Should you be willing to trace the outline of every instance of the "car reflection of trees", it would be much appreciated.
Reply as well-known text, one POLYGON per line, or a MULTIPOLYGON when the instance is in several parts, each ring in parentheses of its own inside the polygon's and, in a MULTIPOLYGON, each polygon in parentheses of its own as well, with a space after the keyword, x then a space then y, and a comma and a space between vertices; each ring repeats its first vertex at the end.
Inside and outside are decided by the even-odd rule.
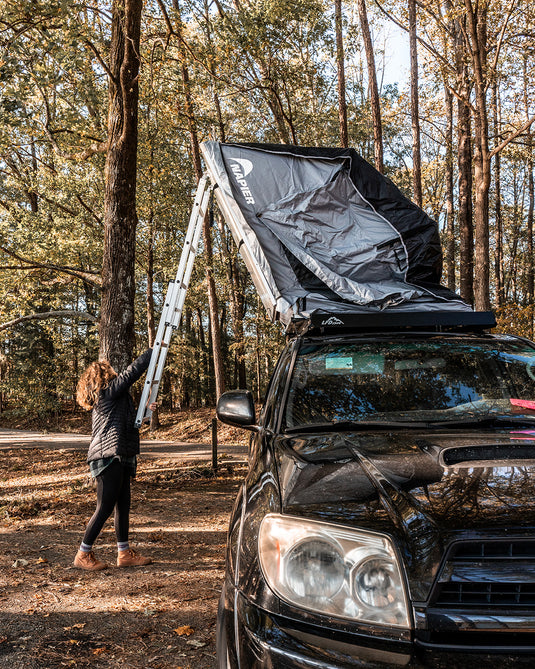
MULTIPOLYGON (((504 360, 498 351, 489 351, 487 357, 475 356, 472 351, 450 355, 444 358, 444 364, 435 368, 414 368, 396 369, 396 360, 386 359, 383 374, 313 373, 309 369, 321 368, 316 359, 302 360, 298 363, 289 401, 289 424, 294 425, 333 420, 354 420, 375 414, 397 414, 414 411, 440 411, 458 405, 477 401, 484 396, 488 399, 500 399, 514 397, 530 399, 535 395, 534 383, 527 374, 525 364, 504 360)), ((424 358, 419 354, 406 359, 417 361, 424 358)))
POLYGON ((477 467, 446 470, 441 480, 430 488, 425 485, 420 491, 414 490, 413 495, 417 498, 424 498, 432 502, 433 516, 437 521, 448 519, 454 516, 483 524, 492 521, 494 526, 500 525, 506 526, 513 521, 527 524, 531 522, 535 508, 535 461, 521 466, 503 463, 498 466, 477 467))
POLYGON ((482 392, 488 391, 492 388, 490 384, 479 389, 474 388, 474 379, 481 377, 467 364, 463 364, 459 361, 455 374, 447 373, 427 369, 402 371, 392 369, 391 374, 363 375, 330 375, 316 376, 307 379, 307 385, 303 387, 294 386, 291 392, 291 424, 295 425, 322 420, 349 420, 377 414, 396 414, 419 410, 442 410, 461 403, 473 401, 480 398, 482 392))

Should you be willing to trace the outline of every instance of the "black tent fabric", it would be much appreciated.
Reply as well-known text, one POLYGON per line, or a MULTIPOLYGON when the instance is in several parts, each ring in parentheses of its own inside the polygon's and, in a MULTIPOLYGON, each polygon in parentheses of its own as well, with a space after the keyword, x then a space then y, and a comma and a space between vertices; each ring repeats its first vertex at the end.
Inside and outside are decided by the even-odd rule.
POLYGON ((416 283, 439 284, 442 272, 442 252, 437 223, 422 210, 407 198, 390 179, 379 172, 353 149, 307 147, 267 144, 242 144, 241 146, 282 155, 290 153, 295 156, 312 159, 329 159, 333 160, 348 159, 350 179, 358 191, 377 213, 391 223, 403 238, 408 254, 408 262, 407 281, 416 283))
POLYGON ((352 149, 317 148, 264 144, 223 144, 206 141, 202 148, 212 178, 220 188, 226 207, 226 216, 234 219, 234 231, 247 242, 252 259, 260 268, 273 294, 282 321, 309 316, 311 312, 333 313, 360 313, 389 310, 472 310, 458 296, 440 285, 442 255, 437 223, 404 196, 397 187, 352 149))

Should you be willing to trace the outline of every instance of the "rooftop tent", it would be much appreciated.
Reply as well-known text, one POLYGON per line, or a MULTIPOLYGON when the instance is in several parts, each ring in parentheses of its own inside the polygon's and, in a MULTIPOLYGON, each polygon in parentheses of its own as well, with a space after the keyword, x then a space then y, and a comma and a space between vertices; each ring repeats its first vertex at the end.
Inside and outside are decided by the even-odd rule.
POLYGON ((309 318, 314 314, 355 314, 389 312, 472 311, 458 296, 440 285, 442 256, 437 224, 404 196, 392 182, 377 171, 352 149, 310 148, 283 145, 227 144, 206 141, 202 146, 203 156, 220 206, 247 265, 264 304, 274 319, 278 318, 288 326, 292 321, 309 318))

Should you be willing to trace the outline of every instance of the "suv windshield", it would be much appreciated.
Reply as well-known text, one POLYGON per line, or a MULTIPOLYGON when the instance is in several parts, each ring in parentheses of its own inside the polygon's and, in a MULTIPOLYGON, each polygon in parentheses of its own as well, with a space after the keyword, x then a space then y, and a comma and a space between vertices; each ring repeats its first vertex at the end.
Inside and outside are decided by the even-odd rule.
POLYGON ((442 335, 436 337, 380 339, 330 343, 304 343, 300 348, 293 371, 285 414, 286 428, 295 428, 306 425, 346 421, 360 422, 365 421, 383 422, 394 421, 412 422, 453 421, 490 416, 535 415, 535 349, 525 341, 506 338, 449 337, 442 335))

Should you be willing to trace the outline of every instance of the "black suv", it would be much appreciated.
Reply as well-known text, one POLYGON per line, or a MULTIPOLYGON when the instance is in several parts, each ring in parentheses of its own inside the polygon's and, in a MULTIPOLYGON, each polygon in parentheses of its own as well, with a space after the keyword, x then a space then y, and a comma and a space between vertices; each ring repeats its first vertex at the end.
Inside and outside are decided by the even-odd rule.
POLYGON ((226 573, 218 617, 218 667, 227 668, 284 667, 290 669, 397 666, 402 667, 535 666, 535 344, 522 338, 475 331, 400 328, 372 331, 310 331, 290 341, 278 361, 258 421, 250 392, 236 390, 222 396, 218 405, 219 420, 251 430, 249 471, 238 495, 230 522, 226 573))

